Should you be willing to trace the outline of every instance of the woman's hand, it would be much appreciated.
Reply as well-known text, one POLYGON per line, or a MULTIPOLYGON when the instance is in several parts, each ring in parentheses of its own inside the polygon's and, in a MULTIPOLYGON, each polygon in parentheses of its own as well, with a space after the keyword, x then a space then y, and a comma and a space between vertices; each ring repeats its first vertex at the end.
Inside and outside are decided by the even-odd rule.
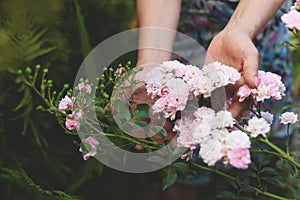
POLYGON ((223 30, 214 38, 209 46, 207 53, 207 57, 206 62, 218 61, 228 66, 234 67, 236 69, 241 73, 241 79, 234 85, 230 86, 226 88, 227 99, 229 98, 233 98, 233 101, 228 110, 232 113, 233 117, 237 117, 248 105, 244 102, 239 102, 236 93, 239 87, 245 84, 253 88, 255 87, 255 76, 257 75, 259 62, 259 57, 258 52, 252 41, 250 37, 236 30, 229 31, 223 30))

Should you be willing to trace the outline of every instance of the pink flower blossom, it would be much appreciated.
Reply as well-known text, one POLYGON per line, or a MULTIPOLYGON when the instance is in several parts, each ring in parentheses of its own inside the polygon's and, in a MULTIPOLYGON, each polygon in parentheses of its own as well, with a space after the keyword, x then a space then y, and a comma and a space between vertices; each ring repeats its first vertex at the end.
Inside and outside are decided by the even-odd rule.
POLYGON ((118 74, 122 74, 122 73, 124 69, 124 67, 120 67, 116 69, 116 73, 118 74))
POLYGON ((85 89, 88 94, 90 94, 92 92, 92 88, 90 84, 86 84, 83 82, 82 82, 77 85, 77 86, 80 91, 83 89, 85 89))
POLYGON ((239 100, 240 102, 244 101, 247 97, 251 95, 256 101, 262 101, 262 103, 265 99, 269 99, 272 98, 276 100, 279 100, 286 94, 284 93, 286 89, 284 85, 281 80, 281 77, 276 74, 269 72, 265 72, 260 70, 259 72, 258 70, 258 76, 256 79, 256 84, 257 88, 253 89, 250 88, 246 85, 241 86, 238 91, 239 100))
MULTIPOLYGON (((289 13, 283 15, 281 18, 281 20, 287 25, 285 26, 291 29, 295 29, 300 30, 300 12, 299 12, 295 9, 292 10, 288 12, 289 13)), ((299 6, 298 4, 297 6, 299 6)), ((295 7, 296 9, 296 6, 295 7)))
POLYGON ((72 98, 70 98, 67 96, 64 97, 64 99, 63 97, 59 103, 59 110, 64 111, 67 109, 71 110, 73 107, 73 103, 71 99, 72 98))
POLYGON ((208 123, 210 124, 215 116, 215 111, 213 109, 205 107, 200 107, 202 108, 198 108, 194 113, 195 118, 196 116, 196 120, 199 124, 202 123, 208 123))
POLYGON ((249 150, 246 148, 235 148, 237 149, 233 149, 227 152, 228 160, 229 158, 229 163, 233 166, 240 169, 247 169, 249 164, 251 163, 251 159, 249 150))
MULTIPOLYGON (((82 142, 90 145, 91 147, 91 151, 85 154, 83 157, 84 160, 88 160, 90 157, 94 157, 95 156, 97 152, 97 148, 96 145, 99 145, 99 142, 94 138, 90 136, 88 138, 82 139, 82 142)), ((79 151, 82 152, 82 147, 80 147, 79 151)))
POLYGON ((65 122, 65 125, 67 129, 71 131, 76 130, 78 131, 80 128, 80 122, 77 121, 69 118, 67 118, 65 122))
POLYGON ((249 85, 243 85, 243 86, 239 88, 237 95, 239 96, 239 101, 242 102, 248 97, 251 95, 252 91, 253 90, 249 87, 247 86, 249 85))

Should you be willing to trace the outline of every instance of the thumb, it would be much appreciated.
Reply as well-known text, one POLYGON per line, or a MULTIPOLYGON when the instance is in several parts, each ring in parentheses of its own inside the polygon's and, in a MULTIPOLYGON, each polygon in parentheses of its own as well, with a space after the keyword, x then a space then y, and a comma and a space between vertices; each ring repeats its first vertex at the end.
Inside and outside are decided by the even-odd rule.
POLYGON ((257 77, 258 71, 258 65, 259 61, 258 58, 258 54, 253 54, 251 55, 250 55, 244 60, 243 73, 244 78, 246 83, 249 87, 254 88, 256 87, 255 80, 256 75, 257 77))

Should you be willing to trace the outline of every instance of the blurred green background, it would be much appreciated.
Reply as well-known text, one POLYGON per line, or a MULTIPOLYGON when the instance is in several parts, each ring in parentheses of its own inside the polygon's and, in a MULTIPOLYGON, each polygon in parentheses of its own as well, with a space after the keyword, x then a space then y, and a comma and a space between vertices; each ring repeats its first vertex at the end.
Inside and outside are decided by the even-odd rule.
MULTIPOLYGON (((28 66, 34 66, 39 64, 44 68, 49 68, 50 73, 49 77, 55 77, 55 88, 59 89, 65 83, 72 83, 80 64, 91 49, 107 38, 121 31, 136 27, 135 10, 135 2, 131 0, 127 1, 120 0, 0 0, 0 95, 0 199, 18 200, 25 199, 110 199, 159 199, 161 188, 161 172, 156 172, 145 174, 127 174, 107 168, 93 158, 84 162, 78 150, 79 137, 66 135, 57 124, 56 120, 48 114, 36 111, 35 107, 40 103, 40 99, 16 81, 14 72, 18 69, 24 69, 28 66)), ((294 92, 297 97, 300 90, 300 50, 293 49, 295 67, 294 80, 294 92)))

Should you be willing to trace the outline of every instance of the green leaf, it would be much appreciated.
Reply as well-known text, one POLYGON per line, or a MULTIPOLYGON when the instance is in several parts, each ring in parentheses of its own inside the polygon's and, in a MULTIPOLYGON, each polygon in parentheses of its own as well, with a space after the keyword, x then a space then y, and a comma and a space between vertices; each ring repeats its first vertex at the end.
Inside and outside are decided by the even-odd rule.
POLYGON ((93 107, 95 108, 95 112, 101 116, 103 117, 105 114, 105 112, 103 108, 98 106, 93 107))
POLYGON ((224 199, 236 199, 236 195, 232 192, 228 191, 222 191, 221 193, 217 195, 217 198, 224 199))
POLYGON ((272 175, 276 175, 277 173, 277 172, 274 168, 268 167, 264 167, 261 171, 261 173, 272 175))
POLYGON ((163 190, 162 188, 163 192, 165 190, 176 182, 177 178, 177 174, 176 171, 171 169, 172 168, 167 168, 169 169, 166 169, 162 172, 164 173, 163 182, 163 190))
POLYGON ((137 120, 148 118, 149 118, 149 112, 145 110, 142 110, 137 112, 133 115, 132 119, 137 120))
POLYGON ((168 161, 167 157, 160 156, 156 155, 152 155, 148 158, 146 159, 149 161, 153 162, 163 165, 161 166, 165 166, 168 165, 168 161))
POLYGON ((125 120, 125 122, 130 120, 131 118, 131 114, 129 110, 129 106, 127 106, 120 100, 115 100, 113 103, 114 108, 117 113, 116 115, 115 113, 116 118, 122 120, 122 121, 125 120))
POLYGON ((141 111, 145 111, 149 112, 150 107, 149 106, 148 104, 138 104, 137 107, 138 110, 141 111))
POLYGON ((188 149, 189 148, 183 147, 179 147, 175 149, 172 154, 174 156, 176 156, 184 154, 188 149))
POLYGON ((167 137, 167 133, 165 129, 163 127, 159 126, 154 126, 152 129, 155 133, 164 137, 167 137))

